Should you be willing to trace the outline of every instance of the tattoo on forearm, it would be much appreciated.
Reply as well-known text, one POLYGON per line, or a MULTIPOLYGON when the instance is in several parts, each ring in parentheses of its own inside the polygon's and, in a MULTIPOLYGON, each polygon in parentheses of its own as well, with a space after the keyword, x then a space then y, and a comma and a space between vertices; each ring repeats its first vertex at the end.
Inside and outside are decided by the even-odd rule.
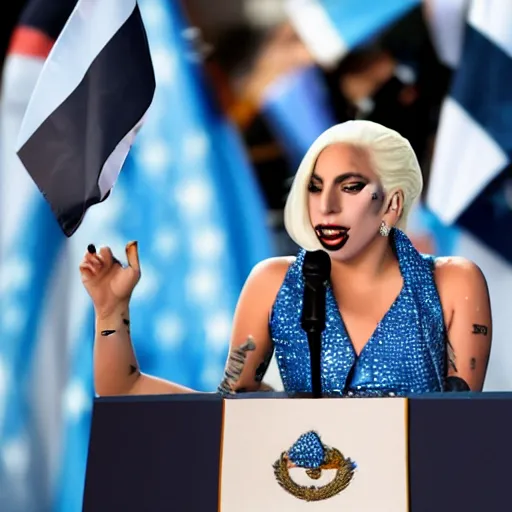
POLYGON ((104 330, 102 331, 101 332, 101 336, 109 336, 115 333, 117 331, 113 330, 104 330))
POLYGON ((130 320, 128 319, 123 317, 123 324, 126 326, 128 334, 130 334, 130 320))
POLYGON ((456 373, 458 372, 457 368, 456 363, 455 353, 451 344, 449 340, 448 339, 446 340, 447 346, 447 353, 448 369, 456 373))
POLYGON ((471 370, 475 370, 476 368, 476 357, 475 359, 474 357, 470 359, 470 366, 471 370))
POLYGON ((478 324, 474 324, 472 325, 473 329, 472 334, 481 335, 482 335, 486 336, 488 333, 488 327, 484 325, 478 324))
POLYGON ((255 381, 258 382, 262 382, 262 381, 270 363, 273 353, 273 348, 267 352, 264 359, 258 367, 257 367, 255 375, 255 381))
POLYGON ((245 343, 231 351, 229 355, 224 376, 217 390, 220 394, 233 394, 235 391, 234 386, 239 380, 246 362, 247 352, 255 350, 256 346, 252 337, 249 337, 245 343))

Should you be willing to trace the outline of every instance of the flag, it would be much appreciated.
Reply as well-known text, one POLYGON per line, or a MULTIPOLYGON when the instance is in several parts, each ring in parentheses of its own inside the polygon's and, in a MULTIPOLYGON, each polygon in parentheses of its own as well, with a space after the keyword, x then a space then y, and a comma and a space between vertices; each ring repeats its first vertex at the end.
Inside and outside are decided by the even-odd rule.
POLYGON ((80 0, 59 36, 46 61, 31 98, 19 133, 18 156, 50 205, 64 233, 69 237, 76 231, 89 207, 106 199, 117 178, 129 150, 151 104, 155 86, 152 64, 144 28, 136 0, 121 0, 105 2, 100 0, 80 0))
POLYGON ((440 61, 449 68, 456 68, 460 61, 466 23, 466 14, 471 0, 424 0, 424 9, 426 13, 426 20, 430 28, 431 40, 440 61))
MULTIPOLYGON (((451 36, 436 36, 445 43, 442 55, 448 56, 449 62, 454 68, 453 83, 441 111, 427 194, 426 206, 436 217, 439 224, 433 234, 436 238, 450 230, 452 254, 466 257, 479 265, 487 279, 493 313, 493 343, 484 390, 512 390, 509 368, 512 364, 512 353, 509 342, 509 295, 512 284, 512 242, 508 234, 512 221, 511 174, 512 140, 512 92, 507 85, 512 74, 512 4, 498 0, 470 0, 459 11, 464 18, 463 42, 458 42, 451 36)), ((451 1, 453 8, 459 2, 451 1)))
MULTIPOLYGON (((274 253, 266 223, 266 208, 238 134, 222 113, 203 74, 200 58, 188 35, 188 25, 178 2, 162 0, 138 0, 146 29, 156 78, 156 87, 152 108, 126 160, 123 170, 108 200, 90 211, 82 226, 69 241, 77 264, 88 243, 110 246, 121 260, 126 241, 134 239, 139 243, 142 277, 134 292, 131 307, 131 334, 138 360, 143 371, 203 391, 215 391, 222 377, 227 354, 232 318, 239 293, 248 274, 256 263, 274 253)), ((80 510, 89 437, 92 372, 92 310, 84 307, 82 327, 70 334, 73 363, 65 393, 65 425, 59 483, 55 496, 55 511, 74 512, 80 510)))
POLYGON ((77 0, 29 0, 12 35, 2 74, 2 89, 0 97, 0 316, 0 481, 0 510, 19 511, 30 510, 36 512, 50 510, 60 451, 61 418, 61 391, 65 384, 67 368, 66 333, 70 324, 65 305, 69 298, 66 279, 76 271, 65 264, 57 266, 65 255, 64 238, 49 208, 23 167, 15 152, 16 139, 26 107, 47 55, 77 0))
POLYGON ((291 22, 319 64, 328 68, 334 67, 348 52, 360 45, 368 42, 391 24, 399 19, 412 9, 420 4, 421 0, 368 0, 363 2, 358 0, 286 0, 286 10, 291 22))
POLYGON ((297 168, 309 147, 321 133, 336 123, 326 84, 323 76, 318 68, 314 66, 309 66, 284 75, 268 86, 263 95, 261 108, 262 114, 270 126, 274 136, 280 143, 286 152, 292 168, 297 168))
POLYGON ((456 70, 451 90, 442 109, 431 173, 427 202, 429 207, 447 224, 456 222, 465 227, 506 259, 512 262, 512 239, 502 235, 512 223, 512 173, 510 167, 512 152, 512 93, 506 84, 512 75, 512 5, 498 0, 482 1, 474 0, 470 6, 460 62, 456 70))

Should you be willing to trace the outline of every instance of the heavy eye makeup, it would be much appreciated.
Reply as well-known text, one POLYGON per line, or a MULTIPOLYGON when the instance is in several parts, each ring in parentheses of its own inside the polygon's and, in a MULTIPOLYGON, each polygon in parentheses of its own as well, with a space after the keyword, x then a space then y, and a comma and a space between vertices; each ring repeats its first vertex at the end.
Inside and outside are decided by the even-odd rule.
MULTIPOLYGON (((335 185, 340 185, 343 192, 353 194, 357 194, 367 186, 369 182, 364 176, 352 173, 337 176, 334 181, 335 185)), ((323 180, 317 175, 313 174, 308 185, 308 191, 311 193, 318 193, 322 191, 323 180)))

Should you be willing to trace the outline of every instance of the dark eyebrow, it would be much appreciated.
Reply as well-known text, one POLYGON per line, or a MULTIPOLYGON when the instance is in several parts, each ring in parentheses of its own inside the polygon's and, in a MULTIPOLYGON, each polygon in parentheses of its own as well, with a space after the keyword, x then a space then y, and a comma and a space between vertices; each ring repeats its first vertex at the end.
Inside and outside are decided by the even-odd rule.
MULTIPOLYGON (((335 178, 334 183, 336 184, 340 184, 346 180, 356 178, 361 179, 366 182, 368 182, 369 181, 367 177, 361 174, 354 172, 350 172, 339 175, 335 178)), ((311 179, 317 181, 321 183, 323 183, 323 179, 319 176, 314 173, 311 175, 311 179)))

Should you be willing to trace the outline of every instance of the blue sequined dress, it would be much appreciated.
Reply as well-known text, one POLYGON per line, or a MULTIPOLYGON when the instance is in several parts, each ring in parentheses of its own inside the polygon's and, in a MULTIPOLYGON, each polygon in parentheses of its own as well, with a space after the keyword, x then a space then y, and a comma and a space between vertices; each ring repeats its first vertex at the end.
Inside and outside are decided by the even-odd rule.
MULTIPOLYGON (((394 394, 398 395, 442 391, 445 377, 446 341, 442 309, 433 274, 434 257, 419 254, 406 235, 395 228, 391 235, 403 280, 402 290, 358 356, 355 352, 346 330, 331 286, 327 286, 326 301, 326 327, 323 333, 321 357, 322 388, 325 395, 349 394, 378 395, 394 394)), ((300 326, 304 285, 302 270, 305 251, 301 250, 286 275, 273 307, 269 327, 284 388, 289 393, 311 393, 310 360, 307 336, 300 326)))

